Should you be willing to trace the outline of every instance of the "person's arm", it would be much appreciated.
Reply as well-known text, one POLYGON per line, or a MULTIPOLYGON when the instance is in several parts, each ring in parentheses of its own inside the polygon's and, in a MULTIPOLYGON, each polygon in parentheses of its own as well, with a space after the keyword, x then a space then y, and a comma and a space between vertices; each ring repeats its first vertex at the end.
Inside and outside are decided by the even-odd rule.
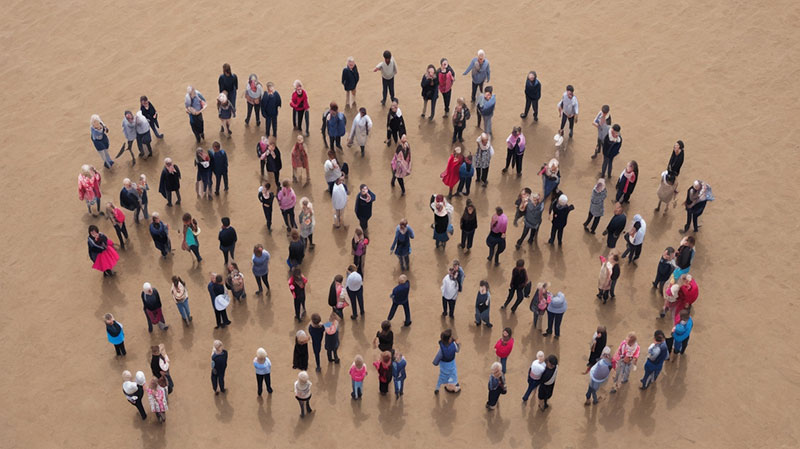
POLYGON ((484 60, 486 61, 486 82, 489 83, 490 81, 491 73, 490 64, 488 60, 484 60))
POLYGON ((473 58, 470 63, 469 65, 462 75, 463 76, 467 75, 473 68, 476 61, 475 58, 473 58))
POLYGON ((373 70, 373 72, 379 72, 377 71, 381 70, 381 66, 383 63, 384 62, 379 62, 381 63, 377 64, 373 70))
POLYGON ((576 124, 578 122, 579 112, 579 105, 577 97, 573 97, 574 102, 575 106, 574 120, 576 124))

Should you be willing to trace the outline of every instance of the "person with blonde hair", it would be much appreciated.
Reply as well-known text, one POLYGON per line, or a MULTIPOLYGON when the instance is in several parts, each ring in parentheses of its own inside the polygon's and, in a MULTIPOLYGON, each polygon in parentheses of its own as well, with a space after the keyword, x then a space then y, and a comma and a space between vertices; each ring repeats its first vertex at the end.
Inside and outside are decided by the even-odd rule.
POLYGON ((165 414, 168 409, 168 400, 167 398, 168 394, 165 388, 158 384, 158 378, 152 378, 150 381, 146 390, 150 404, 151 412, 155 413, 159 422, 162 423, 166 420, 165 414))
POLYGON ((106 325, 107 338, 109 342, 114 345, 116 354, 118 356, 126 356, 126 351, 124 343, 124 337, 125 337, 122 324, 115 320, 111 313, 104 314, 104 321, 106 325))
POLYGON ((558 192, 557 188, 560 182, 560 172, 558 159, 552 158, 551 160, 543 165, 539 173, 542 177, 543 193, 542 199, 545 200, 549 197, 551 193, 558 192))
POLYGON ((100 209, 101 190, 100 192, 101 177, 94 167, 87 164, 81 165, 81 172, 78 178, 78 188, 79 200, 86 202, 89 213, 95 216, 104 214, 100 209), (92 207, 93 203, 97 208, 97 213, 92 213, 92 207))
POLYGON ((479 49, 475 58, 472 59, 469 65, 462 75, 465 76, 471 72, 472 83, 471 98, 471 102, 475 103, 476 97, 476 93, 479 89, 482 94, 484 91, 484 82, 490 82, 491 73, 489 61, 485 57, 485 50, 479 49))
POLYGON ((165 322, 162 310, 162 305, 159 294, 157 289, 153 288, 149 282, 145 282, 142 287, 141 299, 142 299, 144 311, 148 320, 148 332, 152 333, 153 325, 157 325, 163 331, 167 330, 169 327, 165 322))
POLYGON ((262 382, 266 387, 268 394, 272 394, 273 390, 271 386, 271 362, 267 356, 267 351, 263 348, 258 348, 253 363, 256 375, 258 388, 258 396, 262 396, 262 382))
POLYGON ((351 377, 352 389, 351 398, 358 400, 363 396, 363 383, 364 379, 368 374, 367 368, 361 355, 355 355, 354 361, 349 370, 350 377, 351 377))
POLYGON ((301 210, 298 215, 299 227, 299 233, 304 245, 308 247, 311 251, 316 245, 313 242, 313 236, 315 225, 315 215, 312 202, 306 197, 300 198, 301 210))
POLYGON ((298 173, 303 170, 305 170, 305 179, 304 185, 308 185, 310 179, 309 168, 309 159, 304 143, 304 137, 298 134, 296 141, 291 151, 291 159, 293 174, 292 182, 297 183, 298 181, 298 173))
POLYGON ((294 392, 300 406, 301 412, 300 418, 304 418, 306 413, 312 413, 313 411, 310 407, 310 400, 312 395, 311 391, 312 383, 309 379, 308 373, 304 370, 299 373, 297 379, 294 383, 294 392))
POLYGON ((226 392, 224 379, 227 366, 228 352, 223 347, 223 343, 219 340, 214 340, 211 356, 211 379, 212 387, 216 396, 220 392, 224 393, 226 392), (217 385, 219 385, 219 392, 217 390, 217 385))
POLYGON ((114 228, 118 238, 119 243, 122 249, 125 249, 125 241, 130 241, 125 223, 125 215, 122 210, 115 206, 113 202, 107 202, 105 216, 111 223, 114 228))
POLYGON ((108 129, 102 121, 99 115, 93 114, 90 119, 90 138, 96 150, 100 155, 105 167, 108 169, 112 168, 114 162, 111 158, 108 152, 109 146, 108 129))
POLYGON ((218 117, 219 117, 221 124, 220 129, 220 133, 223 133, 227 129, 229 137, 232 133, 230 129, 230 120, 235 114, 235 107, 232 101, 229 101, 228 94, 224 91, 218 95, 217 100, 218 117))
POLYGON ((189 116, 190 126, 197 142, 200 143, 201 139, 204 139, 204 124, 202 112, 204 111, 207 106, 206 100, 203 95, 192 86, 188 85, 186 90, 185 101, 185 108, 188 115, 189 116))
POLYGON ((544 352, 538 351, 535 359, 530 366, 527 379, 528 387, 522 398, 523 403, 526 403, 530 396, 537 387, 538 389, 542 375, 546 369, 545 356, 544 352))
POLYGON ((505 394, 507 388, 504 374, 501 363, 495 361, 491 366, 488 387, 489 392, 488 395, 488 400, 486 404, 486 409, 493 410, 496 406, 501 394, 505 394))
POLYGON ((341 82, 346 93, 346 107, 349 108, 356 103, 356 88, 360 78, 357 66, 356 65, 352 56, 351 56, 346 59, 346 64, 342 71, 341 82), (351 101, 351 95, 352 97, 352 104, 351 101))
POLYGON ((639 357, 640 349, 635 332, 629 332, 626 338, 622 340, 617 350, 612 359, 616 371, 613 382, 614 382, 610 393, 616 393, 621 384, 627 383, 630 375, 631 369, 635 367, 639 357))
POLYGON ((294 91, 291 96, 290 105, 293 110, 293 128, 302 131, 302 126, 303 118, 305 118, 306 127, 305 136, 309 136, 309 113, 310 107, 307 93, 303 88, 303 83, 299 80, 295 80, 293 83, 294 91))
POLYGON ((147 415, 144 409, 143 404, 144 391, 143 386, 134 381, 131 372, 127 370, 122 372, 123 383, 122 386, 124 395, 131 405, 136 407, 142 420, 146 419, 147 415))

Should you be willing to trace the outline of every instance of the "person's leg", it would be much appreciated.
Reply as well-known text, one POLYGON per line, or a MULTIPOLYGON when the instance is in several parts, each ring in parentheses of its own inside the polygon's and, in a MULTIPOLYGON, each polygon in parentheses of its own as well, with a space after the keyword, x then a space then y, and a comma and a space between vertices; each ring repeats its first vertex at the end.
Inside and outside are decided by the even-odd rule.
POLYGON ((633 259, 634 261, 638 259, 640 257, 643 245, 644 244, 638 244, 640 245, 635 245, 634 248, 633 253, 634 251, 633 259))
POLYGON ((516 167, 517 175, 520 176, 522 175, 522 163, 524 154, 515 154, 514 162, 516 163, 516 167))
POLYGON ((263 291, 262 286, 261 277, 257 275, 255 276, 258 287, 258 292, 257 290, 256 294, 260 294, 263 291))
POLYGON ((446 298, 443 295, 442 297, 442 310, 443 308, 442 316, 446 316, 447 314, 447 310, 448 306, 446 298))
POLYGON ((407 326, 411 324, 411 321, 410 306, 407 302, 403 304, 402 305, 404 312, 405 320, 403 324, 407 326))
POLYGON ((594 216, 590 230, 591 233, 595 233, 597 227, 598 227, 600 220, 601 217, 599 216, 595 217, 594 216))
POLYGON ((495 249, 496 245, 496 243, 490 243, 488 244, 489 250, 489 254, 487 258, 487 260, 489 260, 491 261, 494 256, 495 249))
POLYGON ((527 117, 529 109, 532 103, 532 98, 526 95, 526 102, 524 112, 519 116, 522 118, 523 118, 527 117))
POLYGON ((218 376, 212 370, 211 377, 212 388, 215 393, 217 392, 218 384, 218 376))
MULTIPOLYGON (((687 347, 689 342, 690 336, 683 341, 680 348, 680 352, 679 352, 681 355, 685 353, 687 347)), ((123 347, 123 356, 124 354, 124 345, 123 347)), ((676 354, 678 350, 676 347, 676 354)))
POLYGON ((564 227, 559 227, 557 231, 558 244, 561 245, 562 245, 563 232, 564 227))
POLYGON ((449 317, 452 318, 454 317, 454 313, 456 304, 456 300, 448 300, 449 313, 449 317))
POLYGON ((221 392, 225 393, 224 378, 225 372, 223 369, 218 375, 218 379, 220 390, 221 392))
POLYGON ((583 224, 583 227, 586 228, 587 228, 588 225, 593 217, 591 211, 590 211, 587 216, 587 218, 583 224))
MULTIPOLYGON (((511 164, 513 159, 514 159, 514 152, 516 152, 512 149, 507 149, 507 152, 505 166, 502 172, 506 172, 511 164)), ((513 164, 512 167, 513 169, 513 164)))
POLYGON ((297 129, 298 127, 298 120, 299 116, 298 112, 300 112, 293 109, 292 111, 293 129, 297 129))
POLYGON ((476 100, 476 93, 478 88, 478 84, 472 82, 471 97, 471 102, 473 102, 473 104, 476 100))
POLYGON ((113 225, 119 242, 122 249, 126 248, 125 247, 124 238, 123 240, 122 230, 121 226, 117 225, 113 225))
POLYGON ((262 282, 263 280, 264 285, 269 292, 271 290, 268 278, 269 273, 267 271, 267 273, 262 276, 261 277, 262 282))
POLYGON ((468 233, 467 240, 467 249, 471 249, 473 243, 475 231, 473 230, 468 233))
POLYGON ((555 225, 552 225, 551 228, 550 239, 549 237, 548 243, 552 245, 554 243, 557 231, 557 229, 555 225))
POLYGON ((561 116, 560 131, 563 133, 564 128, 567 120, 567 116, 562 112, 561 116))
POLYGON ((493 115, 487 115, 489 116, 484 116, 484 130, 487 134, 491 135, 492 133, 492 119, 493 115))
POLYGON ((201 263, 202 259, 199 253, 199 245, 193 245, 189 247, 190 249, 195 255, 197 261, 201 263))
POLYGON ((524 299, 524 288, 520 287, 515 289, 516 297, 517 295, 515 303, 511 306, 512 311, 516 311, 516 310, 522 302, 524 299))
POLYGON ((568 118, 569 124, 570 134, 569 132, 569 137, 572 137, 573 135, 574 120, 574 116, 568 118))
POLYGON ((531 376, 529 375, 528 374, 527 379, 528 385, 526 391, 523 396, 522 399, 523 401, 527 401, 530 395, 536 387, 537 385, 536 381, 529 377, 531 376))
POLYGON ((382 78, 382 97, 381 104, 384 105, 386 101, 388 88, 388 82, 389 81, 384 78, 382 78))
POLYGON ((435 115, 436 104, 438 99, 439 98, 435 97, 431 100, 431 109, 429 119, 432 120, 435 115))
POLYGON ((534 99, 533 101, 532 99, 532 105, 534 117, 534 121, 538 121, 538 104, 539 100, 538 99, 534 99))
POLYGON ((405 189, 404 182, 404 178, 397 178, 397 181, 399 185, 401 188, 401 194, 403 194, 404 195, 406 191, 405 189))
POLYGON ((262 383, 264 380, 265 375, 257 374, 256 373, 257 385, 257 392, 258 396, 262 396, 262 383))
POLYGON ((247 105, 247 112, 245 120, 245 123, 248 124, 250 120, 252 111, 254 107, 254 105, 248 102, 247 105))
POLYGON ((514 295, 515 290, 513 288, 509 287, 507 297, 504 303, 501 307, 501 309, 504 309, 511 301, 514 295))
POLYGON ((281 212, 287 231, 290 230, 289 213, 289 209, 282 209, 281 212))
POLYGON ((300 300, 296 297, 293 302, 294 306, 295 314, 295 318, 298 322, 301 321, 300 312, 300 300))
POLYGON ((495 253, 495 265, 499 265, 499 257, 502 252, 504 252, 506 244, 505 243, 505 239, 502 239, 498 244, 498 248, 496 252, 495 253))
POLYGON ((394 78, 393 78, 389 80, 388 81, 388 86, 391 100, 394 101, 396 100, 395 93, 394 82, 394 78))
POLYGON ((465 188, 465 195, 467 195, 467 197, 470 193, 472 178, 470 177, 466 179, 465 188))
POLYGON ((142 420, 146 419, 147 415, 143 406, 143 398, 138 398, 138 399, 134 405, 135 405, 140 415, 142 420))
POLYGON ((115 352, 116 355, 118 356, 122 355, 121 346, 120 344, 114 344, 115 352))
MULTIPOLYGON (((364 305, 363 291, 363 287, 356 292, 356 296, 357 304, 360 309, 361 314, 362 316, 365 314, 364 305)), ((356 304, 352 305, 355 309, 356 304)))
POLYGON ((554 333, 556 337, 560 337, 560 328, 563 317, 563 313, 558 313, 560 314, 555 314, 554 325, 554 333))
POLYGON ((443 96, 444 105, 445 109, 445 115, 446 117, 450 110, 450 102, 452 91, 452 90, 442 94, 443 96))
POLYGON ((299 404, 299 405, 301 412, 301 418, 305 416, 306 411, 306 407, 303 400, 299 398, 296 398, 299 404))
POLYGON ((395 315, 398 304, 393 303, 390 308, 389 315, 388 313, 387 320, 390 321, 391 321, 395 315))

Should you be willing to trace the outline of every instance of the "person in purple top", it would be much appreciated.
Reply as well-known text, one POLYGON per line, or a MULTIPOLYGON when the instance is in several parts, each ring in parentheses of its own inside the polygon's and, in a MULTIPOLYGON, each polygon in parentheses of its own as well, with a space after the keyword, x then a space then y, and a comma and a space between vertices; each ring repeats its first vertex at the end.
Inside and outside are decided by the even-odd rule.
POLYGON ((489 255, 486 260, 491 261, 494 256, 495 266, 499 266, 499 255, 505 250, 506 244, 506 234, 508 219, 504 213, 502 208, 498 206, 496 209, 496 213, 491 217, 490 232, 488 236, 487 235, 486 243, 489 248, 489 255))

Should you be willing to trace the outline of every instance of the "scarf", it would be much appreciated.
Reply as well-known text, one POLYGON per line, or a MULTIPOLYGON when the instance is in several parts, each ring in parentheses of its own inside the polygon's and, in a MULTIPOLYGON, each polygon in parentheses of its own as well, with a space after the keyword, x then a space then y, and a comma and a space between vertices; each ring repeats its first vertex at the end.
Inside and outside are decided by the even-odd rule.
POLYGON ((636 180, 636 175, 634 171, 627 172, 627 168, 623 173, 623 175, 626 179, 625 185, 623 189, 623 193, 627 193, 629 185, 634 184, 635 184, 636 180))
POLYGON ((258 91, 257 90, 257 84, 255 80, 250 80, 249 85, 250 89, 254 92, 258 91))

